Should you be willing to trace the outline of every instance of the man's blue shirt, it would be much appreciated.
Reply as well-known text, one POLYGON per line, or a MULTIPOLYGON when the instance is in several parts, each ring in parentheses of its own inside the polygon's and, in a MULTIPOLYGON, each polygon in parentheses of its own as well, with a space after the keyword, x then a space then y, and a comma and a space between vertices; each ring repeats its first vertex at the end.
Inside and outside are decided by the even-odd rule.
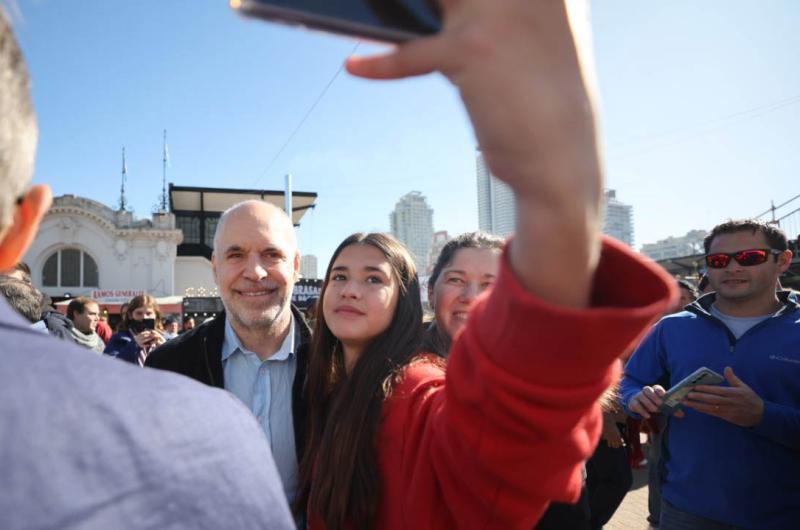
POLYGON ((270 443, 274 459, 288 500, 293 501, 296 493, 298 478, 298 466, 295 444, 292 408, 292 388, 297 367, 295 345, 301 344, 293 316, 289 328, 293 331, 288 333, 279 350, 266 360, 262 362, 255 353, 246 349, 241 343, 227 318, 225 322, 225 331, 221 354, 224 372, 224 387, 239 398, 251 411, 257 419, 270 443))

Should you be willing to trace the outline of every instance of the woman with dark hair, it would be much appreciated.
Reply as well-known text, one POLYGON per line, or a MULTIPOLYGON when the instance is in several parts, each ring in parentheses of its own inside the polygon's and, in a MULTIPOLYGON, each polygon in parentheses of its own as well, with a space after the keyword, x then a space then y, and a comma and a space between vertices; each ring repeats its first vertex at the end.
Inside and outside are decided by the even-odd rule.
POLYGON ((469 311, 479 294, 493 285, 499 266, 499 261, 504 241, 501 237, 481 232, 469 232, 461 235, 446 243, 438 257, 428 283, 428 297, 429 303, 434 312, 434 318, 425 331, 423 342, 423 349, 447 358, 454 336, 464 325, 469 311))
POLYGON ((581 490, 583 461, 591 455, 602 428, 598 398, 620 373, 615 361, 673 300, 675 287, 667 274, 623 245, 600 235, 603 184, 593 107, 588 31, 571 31, 588 25, 583 2, 457 0, 440 2, 445 23, 442 33, 408 42, 379 57, 347 59, 348 70, 364 77, 390 79, 440 71, 455 83, 466 106, 489 170, 515 193, 515 236, 504 248, 493 289, 471 306, 468 320, 453 342, 445 370, 441 356, 418 350, 422 335, 422 313, 417 275, 408 251, 388 235, 351 235, 336 249, 325 277, 310 358, 307 389, 309 409, 296 510, 307 512, 309 530, 492 529, 530 530, 550 501, 575 502, 581 490))
POLYGON ((128 362, 144 366, 144 362, 148 354, 166 341, 161 332, 162 328, 160 310, 155 298, 149 295, 138 295, 130 300, 118 326, 118 330, 111 338, 105 348, 104 353, 128 362))

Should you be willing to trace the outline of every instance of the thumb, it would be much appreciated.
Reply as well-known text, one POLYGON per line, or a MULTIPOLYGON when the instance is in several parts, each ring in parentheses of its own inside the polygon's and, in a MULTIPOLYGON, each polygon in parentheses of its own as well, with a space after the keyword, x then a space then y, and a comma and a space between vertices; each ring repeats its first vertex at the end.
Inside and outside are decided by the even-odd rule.
POLYGON ((364 57, 349 57, 346 62, 346 69, 353 75, 370 79, 396 79, 430 73, 436 70, 441 64, 445 49, 440 36, 433 36, 411 40, 403 44, 386 54, 364 57))
POLYGON ((745 383, 735 375, 733 369, 730 367, 725 367, 724 371, 724 375, 731 387, 748 387, 745 383))

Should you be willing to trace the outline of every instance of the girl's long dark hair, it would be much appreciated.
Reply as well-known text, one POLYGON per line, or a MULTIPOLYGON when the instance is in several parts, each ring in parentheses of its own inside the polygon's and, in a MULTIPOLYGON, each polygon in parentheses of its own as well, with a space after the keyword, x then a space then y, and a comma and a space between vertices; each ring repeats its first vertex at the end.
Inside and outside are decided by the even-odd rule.
POLYGON ((341 345, 328 327, 322 310, 318 311, 310 358, 308 385, 309 410, 307 424, 308 441, 300 466, 300 486, 295 511, 300 512, 308 508, 310 518, 320 517, 328 530, 342 530, 348 522, 357 530, 373 529, 381 495, 376 443, 383 401, 391 390, 394 379, 416 354, 422 334, 422 312, 418 280, 413 260, 403 245, 389 235, 377 233, 359 234, 346 238, 335 251, 328 267, 317 307, 323 308, 332 266, 343 249, 351 245, 369 245, 381 251, 388 261, 399 287, 397 305, 389 327, 366 347, 350 373, 346 375, 341 345))

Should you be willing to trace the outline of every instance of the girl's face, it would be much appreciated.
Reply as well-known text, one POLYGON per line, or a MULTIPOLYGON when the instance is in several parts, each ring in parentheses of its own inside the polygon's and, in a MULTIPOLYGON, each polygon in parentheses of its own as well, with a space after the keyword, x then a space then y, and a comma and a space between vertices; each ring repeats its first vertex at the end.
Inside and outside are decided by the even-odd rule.
POLYGON ((443 268, 429 296, 434 309, 436 322, 440 329, 449 337, 453 339, 458 331, 462 329, 466 321, 468 312, 479 294, 488 288, 494 283, 499 267, 500 251, 493 249, 462 248, 456 251, 450 264, 443 268))
POLYGON ((141 321, 145 319, 155 318, 156 316, 155 310, 151 307, 139 307, 132 311, 131 315, 131 319, 134 320, 141 321))
POLYGON ((360 352, 372 340, 388 328, 394 316, 399 293, 399 286, 388 261, 381 251, 369 245, 353 244, 342 250, 335 260, 331 270, 323 301, 322 308, 325 320, 333 335, 341 341, 346 348, 360 352))

